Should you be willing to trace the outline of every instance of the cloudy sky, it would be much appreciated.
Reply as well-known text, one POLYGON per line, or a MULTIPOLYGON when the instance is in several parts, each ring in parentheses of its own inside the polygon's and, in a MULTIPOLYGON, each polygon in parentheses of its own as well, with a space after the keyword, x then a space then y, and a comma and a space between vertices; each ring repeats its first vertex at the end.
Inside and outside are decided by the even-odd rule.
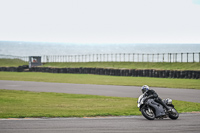
POLYGON ((55 42, 80 43, 200 43, 200 0, 0 0, 0 40, 23 41, 32 41, 55 42))

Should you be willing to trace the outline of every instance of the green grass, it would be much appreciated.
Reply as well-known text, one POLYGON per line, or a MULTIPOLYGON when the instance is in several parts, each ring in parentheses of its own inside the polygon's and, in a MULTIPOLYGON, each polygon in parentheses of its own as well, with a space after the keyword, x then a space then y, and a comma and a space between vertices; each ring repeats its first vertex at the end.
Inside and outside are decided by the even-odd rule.
MULTIPOLYGON (((118 116, 137 115, 141 115, 137 107, 137 98, 128 98, 112 97, 100 96, 90 95, 70 94, 56 93, 32 92, 24 91, 4 90, 0 90, 0 118, 14 118, 37 117, 79 117, 102 116, 118 116)), ((200 111, 200 103, 195 103, 179 101, 174 101, 174 104, 179 113, 186 112, 196 111, 200 111)))
POLYGON ((28 62, 22 61, 24 60, 16 59, 0 59, 0 67, 16 67, 24 65, 28 65, 28 62))
POLYGON ((136 69, 150 69, 167 70, 200 70, 200 63, 166 63, 160 62, 156 63, 148 62, 89 62, 83 63, 85 62, 79 63, 69 63, 65 62, 67 63, 47 63, 42 66, 44 67, 48 67, 69 68, 78 68, 82 67, 89 68, 119 68, 136 69))
POLYGON ((25 81, 29 81, 46 82, 67 83, 88 84, 112 85, 133 86, 141 86, 145 84, 154 87, 177 88, 196 89, 200 89, 200 80, 198 79, 181 79, 163 78, 159 78, 139 77, 133 77, 113 76, 98 75, 82 74, 66 74, 50 73, 30 72, 0 72, 0 80, 6 80, 25 81))
POLYGON ((123 115, 136 115, 140 114, 136 106, 136 99, 130 98, 109 97, 90 95, 65 94, 61 93, 42 93, 23 91, 4 90, 0 90, 0 118, 19 117, 21 118, 26 117, 72 117, 101 116, 105 116, 116 115, 114 116, 123 115))

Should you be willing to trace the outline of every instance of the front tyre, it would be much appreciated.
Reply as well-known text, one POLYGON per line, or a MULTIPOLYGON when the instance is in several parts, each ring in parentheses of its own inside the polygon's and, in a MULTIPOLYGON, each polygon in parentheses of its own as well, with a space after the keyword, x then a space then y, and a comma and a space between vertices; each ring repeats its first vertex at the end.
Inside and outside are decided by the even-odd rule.
POLYGON ((154 120, 155 119, 155 115, 152 109, 146 106, 143 106, 141 109, 142 114, 146 119, 150 120, 154 120))
POLYGON ((177 112, 175 108, 171 107, 172 111, 173 112, 169 112, 169 116, 168 114, 169 118, 171 118, 172 120, 176 120, 179 116, 179 113, 177 112))

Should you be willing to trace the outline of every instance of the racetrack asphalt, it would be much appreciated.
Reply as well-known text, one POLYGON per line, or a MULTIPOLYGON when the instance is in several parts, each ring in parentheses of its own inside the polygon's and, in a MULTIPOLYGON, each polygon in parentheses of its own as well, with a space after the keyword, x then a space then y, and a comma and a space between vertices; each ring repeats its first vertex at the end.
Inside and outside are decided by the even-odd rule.
MULTIPOLYGON (((16 81, 0 80, 0 89, 19 90, 31 91, 42 92, 52 92, 63 93, 80 94, 101 95, 106 96, 127 97, 138 98, 142 93, 140 87, 134 86, 124 86, 104 85, 100 85, 80 84, 58 83, 39 82, 23 81, 16 81)), ((173 99, 174 100, 179 100, 184 101, 195 102, 200 103, 200 90, 190 89, 179 89, 167 88, 153 87, 149 87, 154 90, 155 90, 162 99, 169 98, 173 99)))
POLYGON ((90 118, 36 118, 14 119, 0 119, 0 133, 56 133, 135 133, 146 133, 144 132, 153 133, 200 133, 200 114, 180 114, 179 119, 175 120, 168 119, 158 120, 158 119, 151 121, 146 119, 142 116, 131 116, 125 117, 127 116, 117 117, 102 117, 96 118, 98 117, 90 118))

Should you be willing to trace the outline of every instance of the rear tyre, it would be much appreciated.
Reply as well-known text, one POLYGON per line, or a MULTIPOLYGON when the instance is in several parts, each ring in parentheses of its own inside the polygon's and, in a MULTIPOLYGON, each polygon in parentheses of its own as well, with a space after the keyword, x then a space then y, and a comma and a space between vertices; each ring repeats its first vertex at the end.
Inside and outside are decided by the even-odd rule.
POLYGON ((141 109, 142 114, 146 119, 150 120, 154 120, 155 119, 155 115, 152 109, 147 107, 148 106, 143 106, 141 109))

